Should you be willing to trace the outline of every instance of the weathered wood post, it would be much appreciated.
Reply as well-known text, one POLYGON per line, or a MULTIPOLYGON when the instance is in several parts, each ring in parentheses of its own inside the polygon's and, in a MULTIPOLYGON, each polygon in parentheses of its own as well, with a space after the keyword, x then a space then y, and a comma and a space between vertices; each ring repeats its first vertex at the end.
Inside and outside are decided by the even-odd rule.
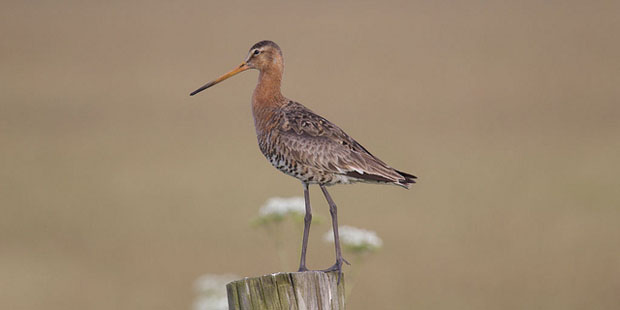
POLYGON ((344 274, 338 285, 338 272, 309 271, 306 272, 279 273, 252 278, 244 278, 227 284, 227 291, 229 310, 249 310, 278 309, 287 310, 291 309, 300 310, 345 310, 344 274))

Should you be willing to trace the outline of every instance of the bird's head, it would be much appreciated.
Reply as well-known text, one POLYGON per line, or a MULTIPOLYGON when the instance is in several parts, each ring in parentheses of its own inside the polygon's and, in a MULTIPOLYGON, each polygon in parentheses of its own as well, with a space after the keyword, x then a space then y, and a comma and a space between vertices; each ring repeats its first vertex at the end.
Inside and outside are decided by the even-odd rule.
POLYGON ((276 72, 281 75, 284 69, 284 63, 282 53, 279 47, 275 42, 266 40, 256 43, 251 47, 245 60, 241 64, 231 71, 208 83, 191 93, 190 92, 190 97, 214 85, 239 73, 251 69, 256 69, 264 73, 267 72, 276 72))
POLYGON ((281 50, 275 42, 266 40, 265 41, 261 41, 253 45, 249 52, 245 62, 250 68, 257 69, 260 71, 277 70, 283 71, 283 58, 281 50))

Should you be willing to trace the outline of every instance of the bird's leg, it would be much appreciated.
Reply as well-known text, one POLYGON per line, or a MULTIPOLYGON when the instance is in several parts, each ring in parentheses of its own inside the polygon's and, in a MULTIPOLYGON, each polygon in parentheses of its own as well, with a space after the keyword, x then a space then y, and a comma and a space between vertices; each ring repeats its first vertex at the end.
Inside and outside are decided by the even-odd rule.
POLYGON ((298 270, 299 272, 308 271, 306 264, 306 253, 308 241, 310 227, 312 219, 312 213, 309 196, 309 185, 304 182, 303 185, 304 189, 305 207, 304 228, 302 246, 301 256, 300 261, 300 265, 298 270))
POLYGON ((336 262, 333 266, 323 271, 336 271, 339 273, 338 278, 338 282, 339 284, 342 273, 342 266, 343 262, 349 265, 351 264, 343 258, 340 244, 338 228, 337 213, 337 209, 336 205, 326 189, 324 185, 319 185, 328 203, 330 208, 330 212, 332 219, 332 223, 334 235, 334 239, 336 255, 336 262))

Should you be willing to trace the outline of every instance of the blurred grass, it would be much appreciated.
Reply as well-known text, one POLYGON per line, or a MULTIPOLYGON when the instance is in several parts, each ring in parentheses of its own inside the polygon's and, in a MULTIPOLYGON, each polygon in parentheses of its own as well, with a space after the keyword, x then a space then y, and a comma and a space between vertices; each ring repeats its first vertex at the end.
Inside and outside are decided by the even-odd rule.
MULTIPOLYGON (((52 2, 8 2, 0 13, 0 133, 0 307, 10 309, 92 309, 189 308, 193 298, 191 284, 202 273, 232 273, 249 276, 279 271, 272 252, 247 224, 267 197, 301 195, 299 182, 276 171, 264 160, 256 145, 249 101, 257 73, 246 73, 191 99, 187 93, 239 63, 253 42, 269 38, 282 46, 287 64, 283 92, 340 125, 375 154, 397 168, 420 175, 421 181, 412 190, 364 185, 334 187, 331 192, 339 207, 341 223, 376 230, 385 241, 384 249, 364 266, 349 304, 351 309, 579 309, 616 309, 620 304, 620 199, 617 193, 620 172, 619 41, 618 3, 612 1, 545 3, 533 2, 497 3, 481 1, 457 3, 417 2, 319 2, 312 4, 281 2, 119 2, 70 1, 52 2)), ((309 268, 325 268, 333 262, 332 248, 320 241, 325 224, 310 235, 309 268)), ((328 219, 327 205, 316 188, 311 188, 314 211, 328 219)))

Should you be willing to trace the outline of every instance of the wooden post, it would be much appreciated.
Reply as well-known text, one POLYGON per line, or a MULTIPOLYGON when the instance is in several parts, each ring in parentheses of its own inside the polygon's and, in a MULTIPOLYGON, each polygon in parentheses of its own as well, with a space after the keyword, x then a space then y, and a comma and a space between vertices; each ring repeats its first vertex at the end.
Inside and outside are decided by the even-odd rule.
POLYGON ((345 310, 345 303, 344 274, 337 285, 338 272, 309 271, 306 272, 279 273, 252 278, 244 278, 227 284, 228 305, 230 310, 249 310, 278 309, 287 310, 291 309, 302 310, 345 310))

